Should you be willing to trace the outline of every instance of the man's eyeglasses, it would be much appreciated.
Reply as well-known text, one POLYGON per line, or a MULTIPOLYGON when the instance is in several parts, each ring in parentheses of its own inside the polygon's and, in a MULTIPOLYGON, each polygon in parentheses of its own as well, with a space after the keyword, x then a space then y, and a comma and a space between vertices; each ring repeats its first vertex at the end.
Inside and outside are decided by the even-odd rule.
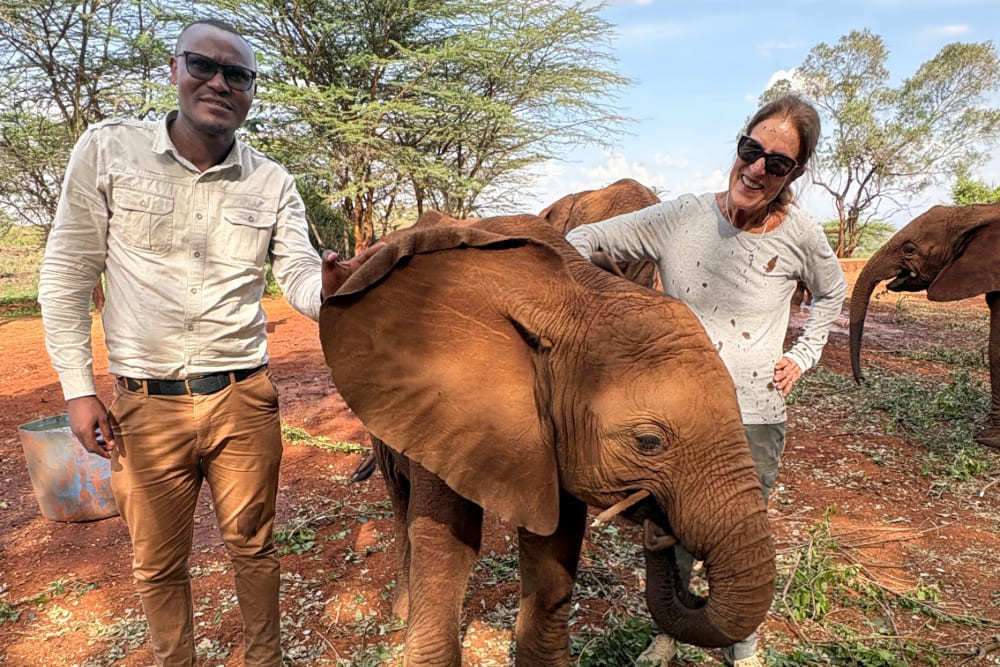
POLYGON ((765 169, 767 173, 777 177, 785 177, 797 167, 797 161, 790 157, 782 154, 765 152, 760 143, 746 135, 742 135, 739 140, 737 147, 737 154, 740 159, 750 164, 754 163, 762 157, 765 158, 765 169))
POLYGON ((204 55, 189 51, 183 51, 174 57, 184 57, 188 74, 200 80, 210 81, 221 68, 226 82, 233 90, 246 91, 252 87, 257 73, 243 66, 222 64, 204 55))

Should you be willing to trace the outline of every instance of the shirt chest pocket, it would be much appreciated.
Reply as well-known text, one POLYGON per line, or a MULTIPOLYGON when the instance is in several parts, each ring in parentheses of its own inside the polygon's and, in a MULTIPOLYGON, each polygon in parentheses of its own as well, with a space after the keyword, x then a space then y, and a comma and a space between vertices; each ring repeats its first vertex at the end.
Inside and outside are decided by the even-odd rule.
POLYGON ((125 244, 134 248, 159 254, 164 254, 170 250, 172 241, 174 204, 172 196, 122 188, 118 188, 115 194, 115 222, 119 223, 120 236, 125 244))
POLYGON ((226 251, 229 259, 242 263, 262 266, 265 262, 275 222, 275 212, 266 208, 261 200, 251 198, 245 201, 237 201, 223 207, 222 214, 226 231, 226 251))

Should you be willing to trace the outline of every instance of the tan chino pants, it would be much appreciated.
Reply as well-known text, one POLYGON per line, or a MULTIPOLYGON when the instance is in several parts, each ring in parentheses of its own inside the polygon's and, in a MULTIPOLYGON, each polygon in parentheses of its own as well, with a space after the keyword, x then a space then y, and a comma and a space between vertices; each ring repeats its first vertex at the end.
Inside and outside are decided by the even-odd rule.
POLYGON ((157 664, 163 667, 193 667, 195 663, 192 597, 188 562, 192 547, 195 508, 203 479, 209 483, 220 531, 233 564, 237 596, 244 623, 245 665, 253 667, 276 667, 280 665, 279 564, 272 538, 279 467, 282 451, 277 393, 266 369, 211 395, 158 396, 116 388, 110 412, 116 425, 116 446, 112 458, 112 488, 120 513, 129 529, 134 553, 133 572, 148 621, 157 664))

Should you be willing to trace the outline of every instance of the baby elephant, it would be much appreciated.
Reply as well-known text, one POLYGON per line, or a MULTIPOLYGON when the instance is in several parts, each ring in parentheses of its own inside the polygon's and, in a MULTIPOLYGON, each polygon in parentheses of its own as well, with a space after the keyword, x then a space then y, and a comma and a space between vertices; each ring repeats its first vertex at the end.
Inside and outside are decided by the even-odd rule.
POLYGON ((373 435, 378 461, 393 504, 399 571, 395 610, 407 620, 405 665, 461 665, 460 612, 468 578, 479 550, 484 509, 517 526, 521 591, 515 634, 517 665, 568 665, 568 616, 588 507, 625 507, 622 516, 643 525, 648 607, 659 628, 680 641, 708 647, 727 646, 748 636, 763 620, 772 600, 775 578, 774 545, 730 376, 696 318, 682 303, 605 272, 583 259, 545 220, 528 215, 480 220, 468 226, 419 228, 395 236, 323 305, 320 338, 338 390, 373 435), (711 596, 698 599, 678 583, 673 545, 680 543, 705 565, 711 596))

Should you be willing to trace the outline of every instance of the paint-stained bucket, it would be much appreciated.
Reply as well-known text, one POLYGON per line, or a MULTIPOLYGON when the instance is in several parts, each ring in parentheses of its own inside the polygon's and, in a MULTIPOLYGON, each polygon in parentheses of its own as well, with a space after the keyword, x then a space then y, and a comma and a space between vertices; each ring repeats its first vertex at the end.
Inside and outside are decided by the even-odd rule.
POLYGON ((41 512, 46 518, 57 521, 75 522, 101 519, 117 515, 118 510, 111 491, 109 460, 85 450, 70 430, 68 414, 62 414, 21 425, 18 429, 31 481, 41 512))

